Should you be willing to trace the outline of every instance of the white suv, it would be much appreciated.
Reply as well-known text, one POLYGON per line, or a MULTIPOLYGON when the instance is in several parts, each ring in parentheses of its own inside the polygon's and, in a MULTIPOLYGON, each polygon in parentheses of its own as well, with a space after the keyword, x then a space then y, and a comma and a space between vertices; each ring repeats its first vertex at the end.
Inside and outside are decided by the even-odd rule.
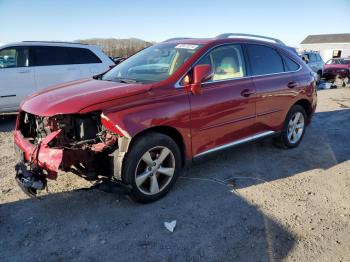
POLYGON ((52 42, 22 42, 18 43, 4 45, 0 47, 0 112, 6 112, 17 111, 20 103, 26 96, 43 88, 53 85, 88 77, 99 74, 108 70, 114 65, 114 62, 96 46, 74 43, 52 42))

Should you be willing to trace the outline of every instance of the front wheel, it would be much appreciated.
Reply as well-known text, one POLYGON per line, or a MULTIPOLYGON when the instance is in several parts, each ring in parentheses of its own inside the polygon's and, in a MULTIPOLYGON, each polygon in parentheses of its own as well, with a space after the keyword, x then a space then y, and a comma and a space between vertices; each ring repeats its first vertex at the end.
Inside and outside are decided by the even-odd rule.
POLYGON ((170 189, 175 182, 181 167, 181 153, 176 143, 169 137, 163 134, 151 132, 137 139, 132 145, 125 157, 123 165, 122 178, 126 183, 131 185, 131 197, 136 201, 144 203, 155 201, 164 196, 170 189))
POLYGON ((299 105, 294 105, 290 110, 287 115, 286 120, 285 118, 284 128, 279 137, 275 140, 279 146, 281 146, 285 148, 294 148, 298 146, 302 139, 305 132, 306 124, 306 120, 307 118, 306 113, 303 107, 299 105))

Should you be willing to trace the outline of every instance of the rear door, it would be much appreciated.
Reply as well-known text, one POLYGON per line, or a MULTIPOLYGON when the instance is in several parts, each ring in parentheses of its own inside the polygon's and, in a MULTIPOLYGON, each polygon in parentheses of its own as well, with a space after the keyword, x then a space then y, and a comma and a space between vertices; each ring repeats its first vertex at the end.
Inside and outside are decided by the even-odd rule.
POLYGON ((80 72, 82 78, 90 77, 101 73, 107 70, 109 68, 106 68, 98 56, 97 56, 90 50, 86 48, 73 47, 69 47, 68 49, 71 57, 75 66, 79 68, 80 72))
POLYGON ((33 92, 36 91, 36 87, 33 67, 31 67, 30 54, 30 49, 27 47, 8 47, 0 50, 0 112, 11 111, 16 111, 18 108, 20 103, 24 98, 24 97, 33 92))
POLYGON ((279 131, 281 130, 285 117, 290 105, 291 101, 298 93, 298 83, 293 72, 297 71, 300 67, 298 64, 285 54, 280 53, 275 49, 266 45, 252 44, 247 44, 246 48, 250 64, 250 74, 253 78, 253 80, 256 90, 256 108, 257 120, 256 127, 258 132, 279 131))
POLYGON ((197 95, 190 94, 191 112, 192 148, 194 155, 199 155, 207 151, 216 149, 237 140, 248 137, 254 133, 255 113, 255 88, 251 78, 246 77, 246 65, 241 45, 235 44, 228 44, 215 48, 200 60, 198 64, 208 64, 212 65, 214 74, 211 80, 202 84, 202 93, 197 95))
POLYGON ((35 75, 38 89, 41 89, 50 86, 79 79, 81 78, 81 74, 78 66, 74 64, 72 59, 69 54, 67 47, 49 46, 36 46, 31 49, 33 49, 35 70, 35 75))

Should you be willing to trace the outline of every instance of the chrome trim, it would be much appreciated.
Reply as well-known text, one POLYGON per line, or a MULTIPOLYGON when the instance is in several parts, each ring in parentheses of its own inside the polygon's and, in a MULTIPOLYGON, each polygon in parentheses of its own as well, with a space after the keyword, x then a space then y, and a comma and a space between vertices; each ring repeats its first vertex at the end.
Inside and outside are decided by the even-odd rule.
POLYGON ((235 141, 224 145, 213 148, 198 154, 194 156, 194 158, 205 155, 211 153, 219 151, 223 149, 238 145, 265 137, 269 136, 275 133, 274 131, 268 131, 266 132, 265 132, 249 137, 238 140, 235 141))
MULTIPOLYGON (((187 70, 185 74, 183 74, 175 84, 174 87, 177 88, 182 88, 185 86, 180 85, 181 80, 188 74, 199 61, 201 59, 215 48, 226 45, 243 44, 253 44, 267 46, 271 48, 271 46, 260 43, 238 42, 236 43, 226 43, 218 45, 215 46, 206 51, 203 55, 199 57, 195 63, 193 63, 191 67, 187 70)), ((294 60, 287 55, 287 57, 299 65, 299 66, 298 70, 294 71, 282 72, 269 74, 257 75, 246 76, 237 78, 233 78, 221 80, 213 80, 203 83, 204 84, 221 82, 237 80, 248 78, 258 77, 275 75, 279 74, 294 73, 301 71, 304 67, 299 63, 294 60)))

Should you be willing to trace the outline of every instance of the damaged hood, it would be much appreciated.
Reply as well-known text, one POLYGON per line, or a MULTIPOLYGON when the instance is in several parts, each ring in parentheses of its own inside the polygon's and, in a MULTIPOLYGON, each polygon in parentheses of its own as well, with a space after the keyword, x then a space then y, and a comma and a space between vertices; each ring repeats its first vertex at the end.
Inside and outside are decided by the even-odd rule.
POLYGON ((150 89, 150 85, 134 83, 130 84, 115 82, 90 79, 83 79, 76 81, 70 82, 44 89, 26 98, 21 105, 21 110, 28 112, 35 115, 44 116, 50 116, 60 114, 68 114, 77 113, 87 107, 108 101, 135 95, 147 92, 150 89))

